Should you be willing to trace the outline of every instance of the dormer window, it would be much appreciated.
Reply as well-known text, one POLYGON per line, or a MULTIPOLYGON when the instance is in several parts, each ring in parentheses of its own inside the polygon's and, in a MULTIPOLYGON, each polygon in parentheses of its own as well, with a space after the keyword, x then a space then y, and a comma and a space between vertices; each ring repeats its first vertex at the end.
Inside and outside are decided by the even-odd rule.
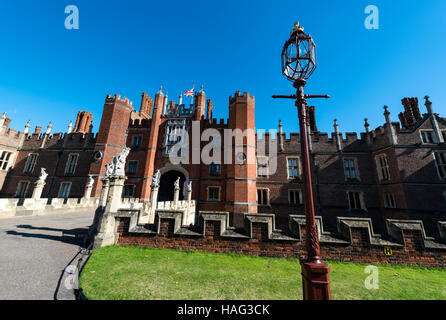
POLYGON ((434 155, 435 162, 438 172, 439 177, 442 179, 446 179, 446 152, 435 152, 434 155))
POLYGON ((431 130, 422 130, 424 131, 420 131, 421 137, 423 144, 433 144, 434 142, 433 135, 433 131, 431 130))

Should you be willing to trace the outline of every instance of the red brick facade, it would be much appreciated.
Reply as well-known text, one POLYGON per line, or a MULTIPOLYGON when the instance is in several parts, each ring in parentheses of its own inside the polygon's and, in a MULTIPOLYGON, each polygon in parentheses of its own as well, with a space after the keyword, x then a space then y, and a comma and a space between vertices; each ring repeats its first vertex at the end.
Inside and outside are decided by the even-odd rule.
MULTIPOLYGON (((1 151, 13 152, 6 167, 0 171, 1 197, 16 197, 19 182, 30 182, 24 197, 30 197, 33 184, 43 166, 49 174, 42 197, 58 197, 62 182, 71 182, 69 197, 82 197, 89 173, 96 179, 91 196, 99 197, 106 164, 126 146, 131 148, 127 161, 126 196, 149 200, 152 175, 158 170, 163 174, 173 171, 192 183, 192 199, 197 200, 200 211, 226 211, 231 213, 231 224, 241 224, 244 213, 275 213, 279 227, 288 225, 289 214, 303 214, 303 207, 299 202, 299 193, 302 189, 299 160, 300 146, 299 134, 291 133, 288 137, 284 132, 274 140, 278 147, 276 172, 270 173, 267 168, 263 177, 258 176, 258 166, 250 160, 254 154, 265 156, 267 165, 274 155, 269 149, 270 134, 264 134, 262 138, 247 134, 239 145, 234 137, 225 137, 223 129, 255 130, 255 98, 250 94, 237 92, 229 100, 229 119, 212 119, 214 105, 202 90, 196 93, 193 104, 189 106, 170 101, 161 88, 153 100, 144 92, 139 112, 130 101, 117 95, 106 97, 98 134, 91 133, 92 115, 85 111, 79 113, 73 130, 66 133, 51 133, 51 125, 44 133, 38 126, 35 133, 19 132, 8 128, 10 120, 5 119, 0 135, 1 151), (222 163, 217 171, 212 171, 209 164, 191 162, 177 166, 172 165, 165 153, 167 137, 165 128, 181 122, 189 132, 189 155, 196 149, 202 150, 210 142, 194 140, 192 129, 195 125, 200 134, 206 129, 212 128, 221 133, 222 162, 224 158, 223 145, 232 138, 231 164, 222 163), (26 172, 25 167, 30 154, 36 154, 37 158, 31 172, 26 172), (247 155, 248 160, 241 164, 234 164, 240 151, 247 155), (78 154, 74 171, 66 170, 71 158, 78 154), (290 177, 290 164, 297 160, 297 176, 290 177), (259 149, 264 143, 266 149, 264 155, 259 149)), ((328 229, 335 229, 337 216, 371 217, 378 232, 384 230, 384 218, 421 219, 429 235, 436 236, 436 221, 446 221, 446 178, 441 170, 446 170, 439 159, 435 160, 435 153, 446 152, 446 120, 428 109, 426 114, 420 113, 417 98, 402 100, 405 111, 399 117, 403 124, 392 122, 386 110, 386 124, 370 131, 366 122, 366 131, 358 137, 356 133, 324 133, 317 131, 315 109, 311 106, 307 113, 310 118, 312 175, 316 214, 323 217, 328 229), (384 168, 380 162, 385 154, 384 168)), ((426 105, 432 108, 427 99, 426 105)))

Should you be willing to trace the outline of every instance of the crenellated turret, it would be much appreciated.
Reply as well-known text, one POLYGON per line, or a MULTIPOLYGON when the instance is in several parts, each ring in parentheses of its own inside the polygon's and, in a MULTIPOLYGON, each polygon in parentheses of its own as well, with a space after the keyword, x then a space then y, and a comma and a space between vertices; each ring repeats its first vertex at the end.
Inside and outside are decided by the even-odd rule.
POLYGON ((201 90, 195 95, 194 100, 194 105, 195 109, 194 116, 194 120, 200 120, 204 117, 206 102, 206 97, 205 93, 203 89, 203 84, 201 87, 201 90))

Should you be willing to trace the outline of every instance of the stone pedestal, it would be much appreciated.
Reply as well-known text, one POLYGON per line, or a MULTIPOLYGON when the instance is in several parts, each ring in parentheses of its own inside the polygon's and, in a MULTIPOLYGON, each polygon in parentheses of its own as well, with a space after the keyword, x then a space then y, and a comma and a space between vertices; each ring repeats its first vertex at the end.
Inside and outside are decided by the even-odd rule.
POLYGON ((86 186, 85 189, 83 197, 84 199, 89 200, 91 198, 92 186, 86 186))
POLYGON ((190 205, 192 198, 192 190, 188 190, 187 195, 187 200, 190 205))
POLYGON ((121 206, 123 189, 126 178, 125 176, 112 176, 109 178, 110 182, 110 186, 108 192, 106 208, 106 211, 111 212, 117 212, 120 206, 121 206))
POLYGON ((191 210, 192 204, 192 190, 190 186, 188 186, 187 193, 187 206, 185 210, 185 213, 183 217, 183 225, 187 225, 190 219, 191 210))
POLYGON ((174 191, 174 197, 173 204, 173 208, 176 209, 178 208, 179 194, 180 190, 179 188, 175 188, 174 191))
POLYGON ((45 182, 35 182, 34 187, 33 193, 32 195, 32 199, 40 199, 43 191, 44 185, 45 187, 45 182))
MULTIPOLYGON (((99 226, 97 235, 95 236, 93 248, 95 249, 101 247, 115 244, 116 238, 117 240, 115 214, 118 210, 121 205, 121 201, 123 188, 126 177, 124 176, 109 176, 109 185, 107 194, 106 199, 106 204, 103 210, 98 223, 99 226)), ((104 191, 101 195, 101 201, 103 201, 102 198, 105 195, 104 191)))
POLYGON ((139 225, 144 224, 153 224, 155 220, 154 220, 157 207, 157 202, 159 186, 152 186, 151 189, 150 197, 150 201, 145 203, 144 204, 142 211, 142 213, 139 217, 138 222, 139 225))
POLYGON ((99 206, 105 207, 105 206, 107 202, 108 194, 109 190, 110 182, 109 178, 105 178, 101 181, 103 182, 99 202, 99 206))

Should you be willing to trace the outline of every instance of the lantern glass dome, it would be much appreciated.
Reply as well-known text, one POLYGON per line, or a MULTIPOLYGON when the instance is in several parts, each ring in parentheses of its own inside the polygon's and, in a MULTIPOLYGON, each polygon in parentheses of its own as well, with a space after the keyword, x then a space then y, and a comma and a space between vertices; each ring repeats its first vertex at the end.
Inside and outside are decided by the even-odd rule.
POLYGON ((303 30, 297 23, 291 34, 290 38, 285 44, 282 51, 282 73, 291 81, 295 81, 299 79, 304 80, 308 79, 316 68, 316 54, 315 45, 310 35, 306 35, 303 30))

